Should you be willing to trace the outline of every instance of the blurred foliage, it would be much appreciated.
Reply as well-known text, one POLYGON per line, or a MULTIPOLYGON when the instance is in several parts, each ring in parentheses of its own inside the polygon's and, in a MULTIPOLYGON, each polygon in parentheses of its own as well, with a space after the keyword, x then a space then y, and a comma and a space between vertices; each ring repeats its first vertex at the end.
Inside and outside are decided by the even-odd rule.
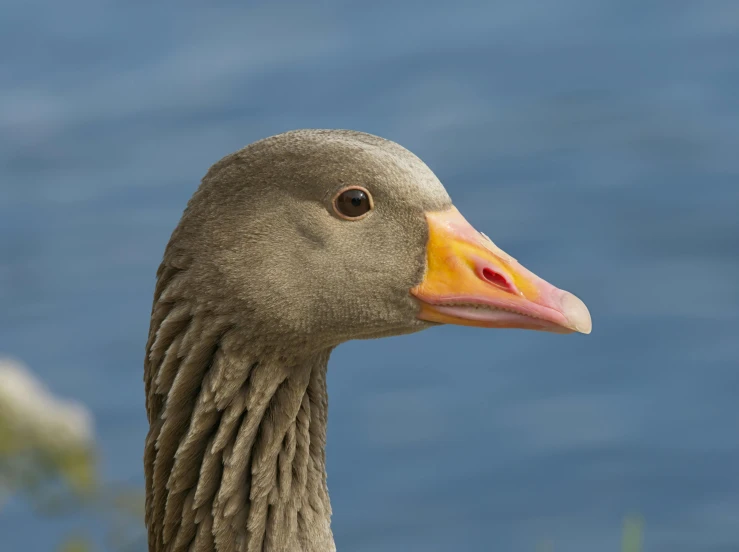
MULTIPOLYGON (((84 514, 85 518, 102 522, 96 526, 105 527, 105 550, 120 552, 140 552, 147 549, 147 541, 143 523, 144 513, 144 498, 142 490, 103 484, 99 476, 94 443, 79 439, 59 438, 51 427, 41 428, 19 423, 18 413, 0 401, 0 515, 6 501, 14 497, 26 501, 40 517, 55 518, 84 514)), ((643 536, 643 520, 637 516, 630 516, 624 520, 620 552, 642 552, 643 536)), ((71 535, 59 545, 58 552, 91 552, 99 550, 90 535, 78 532, 71 535)), ((552 541, 543 541, 536 548, 536 552, 556 552, 552 541)))
POLYGON ((60 552, 88 552, 93 549, 93 545, 89 539, 83 536, 70 536, 60 547, 60 552))
MULTIPOLYGON (((643 545, 643 521, 641 517, 632 515, 627 517, 624 521, 621 542, 621 552, 643 552, 642 543, 643 545)), ((555 548, 552 541, 541 541, 536 548, 536 552, 555 552, 555 548)))
MULTIPOLYGON (((8 426, 0 415, 0 514, 2 510, 3 491, 6 499, 11 495, 19 495, 30 503, 40 516, 57 517, 84 511, 88 514, 103 518, 107 524, 106 549, 122 552, 146 550, 146 538, 143 525, 144 509, 143 493, 139 489, 107 487, 100 482, 97 473, 96 457, 92 448, 45 449, 37 445, 30 446, 16 435, 11 435, 8 426)), ((624 520, 620 552, 643 552, 643 520, 637 516, 630 516, 624 520)), ((83 534, 73 534, 59 546, 59 552, 94 552, 96 548, 91 538, 83 534)), ((536 552, 555 552, 553 541, 543 541, 536 548, 536 552)))
MULTIPOLYGON (((104 484, 100 479, 95 444, 84 440, 63 438, 58 435, 44 435, 43 429, 30 426, 27 419, 19 420, 21 414, 4 404, 0 404, 0 515, 10 499, 26 502, 40 519, 79 518, 81 513, 86 519, 94 519, 97 527, 102 527, 106 536, 104 549, 118 552, 146 550, 143 520, 144 497, 140 490, 104 484)), ((91 536, 77 531, 58 546, 59 552, 92 552, 98 550, 91 536)))
POLYGON ((642 552, 643 536, 643 521, 641 517, 637 516, 630 516, 625 520, 623 529, 622 544, 622 552, 642 552))
MULTIPOLYGON (((100 522, 95 525, 105 528, 106 538, 105 549, 121 552, 146 549, 143 522, 144 497, 139 489, 121 488, 102 484, 98 475, 94 452, 90 450, 62 451, 48 451, 32 448, 10 451, 6 448, 0 452, 0 486, 7 500, 13 497, 27 502, 40 518, 69 518, 80 514, 100 522)), ((91 552, 96 550, 91 536, 76 533, 60 545, 60 552, 91 552)))

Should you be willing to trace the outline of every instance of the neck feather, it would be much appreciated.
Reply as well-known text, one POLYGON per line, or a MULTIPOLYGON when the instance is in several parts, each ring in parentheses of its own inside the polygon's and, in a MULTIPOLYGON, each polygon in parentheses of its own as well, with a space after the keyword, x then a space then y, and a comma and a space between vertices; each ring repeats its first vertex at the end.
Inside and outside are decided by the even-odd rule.
POLYGON ((145 363, 146 402, 150 428, 145 448, 146 512, 150 552, 330 552, 336 550, 330 526, 331 510, 326 483, 325 456, 327 413, 326 368, 331 349, 304 355, 290 353, 247 338, 231 320, 201 311, 167 293, 164 274, 159 276, 145 363))

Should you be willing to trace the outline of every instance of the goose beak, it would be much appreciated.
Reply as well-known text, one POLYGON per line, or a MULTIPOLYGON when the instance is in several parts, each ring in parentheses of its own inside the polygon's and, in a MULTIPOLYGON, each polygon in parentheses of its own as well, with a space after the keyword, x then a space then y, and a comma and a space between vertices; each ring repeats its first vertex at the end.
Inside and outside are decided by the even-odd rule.
POLYGON ((592 326, 590 314, 584 303, 574 295, 554 286, 532 273, 499 248, 486 236, 474 229, 455 207, 442 212, 431 212, 426 214, 429 232, 427 247, 427 268, 424 280, 410 291, 421 303, 418 318, 432 322, 492 328, 514 328, 566 333, 578 332, 590 334, 592 326))

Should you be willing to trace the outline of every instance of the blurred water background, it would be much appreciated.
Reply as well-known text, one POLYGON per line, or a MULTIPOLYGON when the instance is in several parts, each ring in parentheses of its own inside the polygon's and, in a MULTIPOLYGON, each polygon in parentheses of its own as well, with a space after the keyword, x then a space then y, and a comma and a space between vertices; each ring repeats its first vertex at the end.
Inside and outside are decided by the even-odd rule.
MULTIPOLYGON (((336 543, 342 551, 529 551, 549 539, 557 552, 617 551, 621 520, 631 510, 646 519, 645 551, 651 552, 739 552, 739 2, 732 0, 321 1, 197 2, 1 0, 0 17, 0 353, 25 361, 55 393, 87 405, 94 417, 103 478, 112 483, 143 486, 142 447, 147 426, 143 402, 142 363, 155 271, 172 228, 207 168, 220 157, 259 138, 300 127, 355 128, 399 141, 430 164, 468 219, 532 270, 586 300, 595 329, 589 337, 443 327, 412 336, 347 344, 336 350, 330 367, 329 478, 336 543)), ((0 551, 50 551, 71 527, 100 532, 91 519, 42 520, 22 499, 13 499, 0 510, 0 551)))

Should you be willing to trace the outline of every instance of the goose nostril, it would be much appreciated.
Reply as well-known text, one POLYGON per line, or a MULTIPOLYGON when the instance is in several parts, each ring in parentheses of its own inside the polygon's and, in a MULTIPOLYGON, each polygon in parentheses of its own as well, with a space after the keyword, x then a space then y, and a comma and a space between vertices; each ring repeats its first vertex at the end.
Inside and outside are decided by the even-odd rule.
POLYGON ((483 268, 482 273, 483 278, 490 283, 503 290, 512 293, 516 293, 517 291, 515 287, 505 276, 494 270, 486 267, 487 268, 483 268))

